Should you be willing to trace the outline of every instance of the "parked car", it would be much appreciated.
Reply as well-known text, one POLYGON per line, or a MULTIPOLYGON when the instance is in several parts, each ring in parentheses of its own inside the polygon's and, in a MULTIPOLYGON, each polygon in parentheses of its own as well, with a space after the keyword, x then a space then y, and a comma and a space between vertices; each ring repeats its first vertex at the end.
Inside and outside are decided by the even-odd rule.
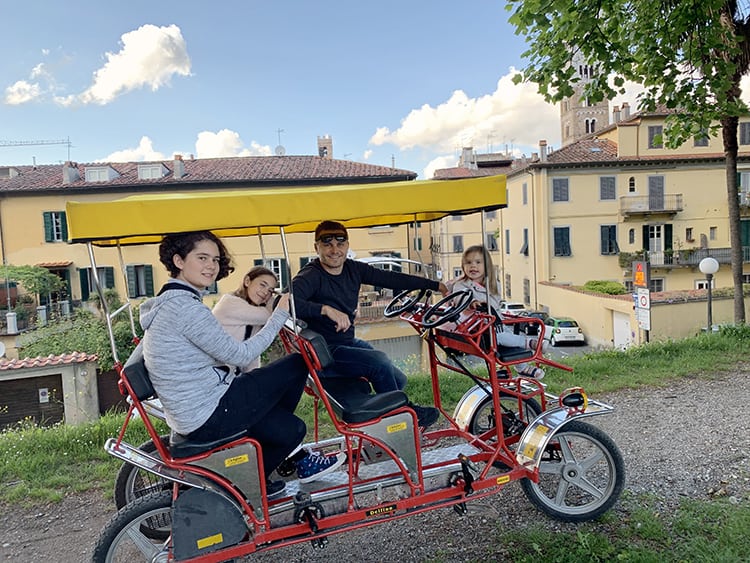
POLYGON ((503 301, 500 305, 500 313, 505 314, 520 315, 518 316, 526 315, 527 311, 526 307, 523 303, 515 302, 507 302, 503 301))
MULTIPOLYGON (((547 312, 541 311, 529 311, 525 313, 524 312, 524 316, 535 318, 540 320, 543 324, 549 316, 547 312)), ((528 335, 531 336, 537 335, 539 331, 539 324, 535 323, 526 323, 523 327, 524 332, 528 335)))
POLYGON ((585 337, 581 328, 575 320, 569 317, 548 317, 545 321, 545 330, 544 339, 549 341, 552 346, 557 346, 557 344, 564 342, 572 342, 585 344, 585 337))

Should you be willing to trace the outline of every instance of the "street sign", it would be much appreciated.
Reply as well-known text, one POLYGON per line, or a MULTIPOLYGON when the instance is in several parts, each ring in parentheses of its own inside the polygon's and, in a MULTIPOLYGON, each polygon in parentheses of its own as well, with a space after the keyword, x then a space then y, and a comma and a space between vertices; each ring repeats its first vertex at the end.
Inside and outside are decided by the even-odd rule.
POLYGON ((636 291, 635 299, 636 303, 636 316, 639 327, 643 330, 650 331, 650 289, 638 287, 636 291))
POLYGON ((649 288, 649 263, 645 261, 635 261, 632 263, 633 279, 633 285, 636 287, 640 287, 649 288))

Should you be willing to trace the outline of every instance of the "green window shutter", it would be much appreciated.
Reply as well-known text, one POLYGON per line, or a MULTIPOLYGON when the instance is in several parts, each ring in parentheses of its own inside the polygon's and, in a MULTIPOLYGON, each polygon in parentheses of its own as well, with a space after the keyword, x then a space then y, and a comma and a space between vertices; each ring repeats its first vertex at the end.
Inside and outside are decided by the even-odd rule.
POLYGON ((88 268, 80 268, 79 271, 79 275, 81 290, 81 300, 86 301, 90 298, 90 290, 88 280, 88 268))
POLYGON ((304 257, 301 257, 300 260, 300 270, 311 261, 310 257, 306 257, 308 256, 304 257))
POLYGON ((609 254, 609 226, 603 225, 600 228, 600 254, 605 255, 609 254))
POLYGON ((52 212, 43 212, 43 219, 45 238, 45 242, 53 242, 53 235, 54 237, 53 229, 52 212))
POLYGON ((673 250, 673 224, 664 224, 664 235, 665 233, 664 242, 664 246, 665 250, 673 250))
POLYGON ((281 289, 287 289, 289 282, 289 270, 286 259, 280 259, 281 271, 281 289))
POLYGON ((253 264, 255 266, 262 266, 263 264, 263 259, 254 259, 253 264))
POLYGON ((105 267, 105 274, 104 278, 103 289, 110 289, 115 287, 114 271, 114 267, 105 267))
POLYGON ((154 288, 153 269, 151 265, 144 265, 144 275, 146 287, 146 296, 151 297, 155 295, 154 288))
POLYGON ((750 246, 750 220, 740 220, 740 232, 741 236, 742 246, 750 246))
POLYGON ((642 243, 643 250, 648 251, 649 249, 649 228, 647 225, 643 225, 642 230, 642 243))
POLYGON ((130 265, 126 266, 127 287, 128 297, 133 298, 137 297, 137 290, 136 275, 135 266, 130 265))
POLYGON ((60 212, 61 222, 61 228, 62 240, 64 241, 68 241, 68 236, 67 221, 66 212, 60 212))

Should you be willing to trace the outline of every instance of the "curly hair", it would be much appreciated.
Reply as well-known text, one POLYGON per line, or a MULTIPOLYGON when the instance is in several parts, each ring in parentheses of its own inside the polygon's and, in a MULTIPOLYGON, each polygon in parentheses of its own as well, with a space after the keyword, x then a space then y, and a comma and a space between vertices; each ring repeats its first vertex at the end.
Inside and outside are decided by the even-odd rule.
POLYGON ((257 278, 263 276, 271 276, 278 284, 278 279, 275 273, 267 267, 261 266, 253 266, 245 275, 237 290, 233 292, 234 295, 243 299, 249 302, 245 284, 245 278, 247 278, 250 283, 257 278))
POLYGON ((194 231, 196 232, 178 233, 169 234, 164 236, 159 246, 159 255, 160 261, 166 268, 172 277, 177 277, 181 271, 174 265, 173 257, 178 254, 183 260, 191 252, 200 241, 207 240, 213 242, 217 245, 219 252, 219 272, 216 279, 217 281, 225 278, 234 271, 231 257, 223 243, 218 237, 209 231, 194 231))

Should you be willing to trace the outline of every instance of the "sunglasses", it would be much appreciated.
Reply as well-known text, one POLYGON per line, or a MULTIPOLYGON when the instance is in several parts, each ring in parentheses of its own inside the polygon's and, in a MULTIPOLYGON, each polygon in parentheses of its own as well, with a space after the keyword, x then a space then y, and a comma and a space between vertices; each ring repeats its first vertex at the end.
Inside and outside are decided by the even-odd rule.
POLYGON ((348 235, 323 235, 316 240, 325 244, 330 244, 334 240, 339 243, 345 243, 348 239, 348 235))

